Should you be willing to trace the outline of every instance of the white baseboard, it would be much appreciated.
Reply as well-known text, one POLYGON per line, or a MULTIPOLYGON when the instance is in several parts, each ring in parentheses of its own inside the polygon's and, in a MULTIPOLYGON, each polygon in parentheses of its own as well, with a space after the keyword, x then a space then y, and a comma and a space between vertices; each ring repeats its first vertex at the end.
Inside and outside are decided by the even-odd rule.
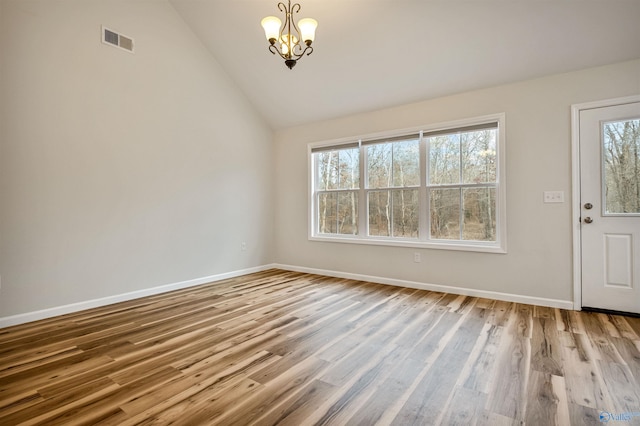
POLYGON ((340 278, 350 279, 411 288, 492 299, 520 303, 572 310, 574 307, 573 302, 569 301, 528 296, 506 293, 416 282, 328 270, 279 264, 270 264, 180 282, 97 299, 80 302, 47 309, 0 318, 0 328, 12 326, 107 305, 208 283, 275 268, 292 271, 316 274, 340 278))
POLYGON ((204 284, 270 269, 276 267, 273 265, 265 265, 256 267, 203 277, 195 279, 135 291, 66 305, 5 317, 0 317, 0 328, 12 326, 62 315, 116 303, 135 299, 204 284))
POLYGON ((387 278, 320 269, 294 266, 290 265, 275 264, 273 267, 286 270, 329 276, 333 277, 365 281, 396 286, 448 293, 469 296, 534 305, 571 310, 575 309, 572 301, 535 297, 515 294, 490 291, 425 283, 387 278))

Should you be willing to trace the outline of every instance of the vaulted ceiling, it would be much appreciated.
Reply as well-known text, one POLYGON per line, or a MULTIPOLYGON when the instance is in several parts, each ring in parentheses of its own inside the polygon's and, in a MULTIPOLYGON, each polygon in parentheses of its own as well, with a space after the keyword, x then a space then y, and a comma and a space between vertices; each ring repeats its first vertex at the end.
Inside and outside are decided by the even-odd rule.
POLYGON ((313 54, 300 60, 293 70, 287 69, 280 58, 270 53, 259 21, 266 15, 281 16, 275 0, 169 0, 175 9, 274 129, 363 112, 536 77, 640 58, 640 0, 298 0, 302 9, 296 18, 313 17, 319 22, 313 54))

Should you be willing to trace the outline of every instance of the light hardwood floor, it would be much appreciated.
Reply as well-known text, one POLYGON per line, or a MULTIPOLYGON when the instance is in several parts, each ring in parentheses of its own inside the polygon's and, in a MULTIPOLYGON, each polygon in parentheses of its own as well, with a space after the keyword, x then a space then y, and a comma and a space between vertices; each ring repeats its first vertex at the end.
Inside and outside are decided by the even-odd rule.
POLYGON ((312 424, 353 425, 393 424, 570 425, 601 424, 599 415, 631 413, 628 420, 610 424, 640 424, 640 318, 568 311, 276 270, 268 271, 0 330, 0 424, 100 424, 123 425, 146 424, 303 425, 312 424))

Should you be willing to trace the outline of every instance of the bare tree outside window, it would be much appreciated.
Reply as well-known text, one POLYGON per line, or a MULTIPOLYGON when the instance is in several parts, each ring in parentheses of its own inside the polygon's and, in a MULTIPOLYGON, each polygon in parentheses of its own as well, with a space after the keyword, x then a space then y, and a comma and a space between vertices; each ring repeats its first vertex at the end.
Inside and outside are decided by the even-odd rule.
POLYGON ((428 138, 429 148, 430 236, 436 239, 486 241, 496 241, 496 195, 495 191, 496 173, 496 142, 497 132, 494 128, 481 130, 443 134, 428 138))
POLYGON ((315 154, 315 161, 317 173, 317 186, 319 191, 317 195, 318 219, 318 232, 322 234, 357 234, 358 210, 358 201, 357 190, 359 186, 359 148, 354 148, 322 151, 315 154))
POLYGON ((404 140, 389 142, 379 142, 367 145, 366 150, 367 165, 368 187, 373 190, 368 192, 369 214, 369 235, 376 236, 414 238, 418 238, 419 218, 418 208, 419 202, 417 189, 408 189, 420 186, 420 156, 419 139, 414 136, 404 140))

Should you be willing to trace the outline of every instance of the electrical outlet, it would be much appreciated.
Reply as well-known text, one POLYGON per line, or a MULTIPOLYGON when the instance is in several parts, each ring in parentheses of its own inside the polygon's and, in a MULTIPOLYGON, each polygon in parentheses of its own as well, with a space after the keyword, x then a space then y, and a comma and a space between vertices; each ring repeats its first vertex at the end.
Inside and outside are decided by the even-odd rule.
POLYGON ((421 261, 421 254, 418 252, 414 252, 414 262, 416 263, 420 263, 421 261))
POLYGON ((241 251, 246 251, 247 247, 246 242, 242 242, 240 247, 241 251))
POLYGON ((544 198, 543 196, 544 203, 563 203, 564 201, 564 192, 562 191, 544 191, 544 198))

